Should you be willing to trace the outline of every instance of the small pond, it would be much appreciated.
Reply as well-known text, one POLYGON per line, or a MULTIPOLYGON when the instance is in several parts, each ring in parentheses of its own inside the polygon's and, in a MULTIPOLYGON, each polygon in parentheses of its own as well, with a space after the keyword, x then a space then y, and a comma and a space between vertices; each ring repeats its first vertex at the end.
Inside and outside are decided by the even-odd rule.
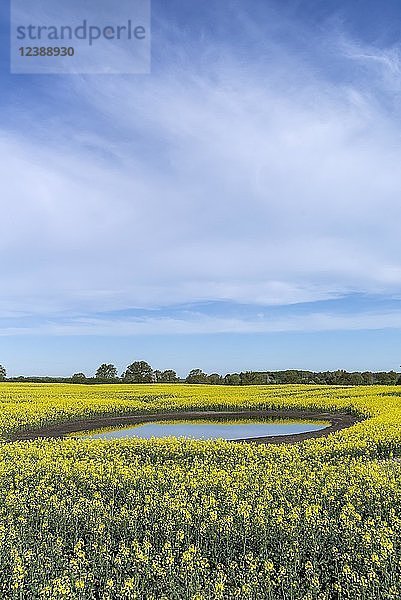
POLYGON ((240 440, 252 438, 292 435, 317 431, 330 426, 330 422, 324 421, 291 420, 264 418, 243 419, 239 418, 215 418, 211 419, 165 420, 138 423, 128 426, 111 429, 80 433, 72 436, 88 439, 103 439, 107 440, 127 438, 139 438, 143 439, 173 437, 182 437, 201 440, 219 439, 232 440, 240 440))

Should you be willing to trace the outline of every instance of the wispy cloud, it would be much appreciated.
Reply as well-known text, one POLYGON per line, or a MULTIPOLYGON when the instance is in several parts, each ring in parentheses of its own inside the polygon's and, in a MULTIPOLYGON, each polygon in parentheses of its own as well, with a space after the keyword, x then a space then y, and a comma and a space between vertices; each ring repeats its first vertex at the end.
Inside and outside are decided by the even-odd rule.
POLYGON ((183 335, 227 333, 233 334, 250 333, 259 334, 263 333, 298 332, 315 332, 401 329, 401 313, 396 311, 378 312, 367 311, 356 314, 339 314, 327 312, 313 312, 303 315, 270 316, 263 314, 249 318, 213 316, 191 311, 185 314, 171 316, 121 317, 110 318, 78 317, 51 321, 35 324, 14 326, 10 325, 0 327, 0 337, 37 335, 46 336, 108 336, 115 337, 141 335, 183 335))
MULTIPOLYGON (((363 62, 367 67, 376 68, 384 74, 389 73, 393 76, 400 77, 401 73, 401 48, 398 46, 393 46, 389 48, 379 48, 363 44, 349 40, 343 40, 341 47, 345 56, 353 60, 363 62)), ((399 85, 399 81, 395 80, 394 83, 399 85)))
MULTIPOLYGON (((69 115, 40 117, 28 108, 19 128, 3 126, 0 141, 2 196, 0 252, 3 257, 0 304, 0 315, 15 314, 16 326, 21 313, 53 318, 135 307, 170 306, 202 300, 218 300, 265 305, 290 304, 335 298, 357 292, 393 295, 401 292, 401 242, 398 229, 401 221, 401 139, 393 125, 400 116, 375 102, 375 93, 386 94, 386 88, 366 89, 366 82, 333 80, 313 68, 313 59, 302 58, 282 41, 260 60, 254 53, 244 65, 233 47, 215 49, 209 40, 200 60, 191 53, 180 63, 159 65, 153 76, 142 78, 75 78, 56 82, 49 103, 65 96, 73 109, 69 115)), ((216 318, 121 320, 90 320, 41 326, 41 333, 111 332, 125 334, 164 332, 274 331, 366 327, 399 327, 397 314, 363 315, 358 319, 339 315, 317 314, 276 323, 216 318)), ((360 49, 350 43, 342 58, 345 70, 352 60, 373 61, 397 76, 397 54, 360 49)), ((20 333, 22 328, 11 325, 3 334, 20 333)))

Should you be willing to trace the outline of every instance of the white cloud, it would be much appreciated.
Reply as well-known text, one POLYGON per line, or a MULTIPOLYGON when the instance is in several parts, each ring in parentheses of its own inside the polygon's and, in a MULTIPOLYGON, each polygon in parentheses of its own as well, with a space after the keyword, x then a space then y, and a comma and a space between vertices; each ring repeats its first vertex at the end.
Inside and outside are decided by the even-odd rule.
POLYGON ((313 312, 302 315, 290 315, 275 317, 259 313, 256 318, 244 319, 237 317, 229 317, 209 316, 201 313, 191 312, 183 313, 178 317, 169 317, 147 316, 142 318, 118 317, 111 319, 104 318, 78 317, 62 322, 55 321, 36 325, 0 327, 0 337, 24 335, 67 336, 127 336, 140 335, 215 334, 232 333, 236 334, 249 333, 312 332, 401 329, 401 313, 394 311, 369 312, 365 311, 358 314, 338 314, 331 312, 313 312))
MULTIPOLYGON (((356 292, 395 295, 401 292, 401 201, 401 138, 395 125, 398 117, 379 107, 372 92, 363 85, 332 85, 286 49, 281 56, 276 48, 271 61, 244 66, 227 56, 207 65, 188 62, 147 78, 92 78, 69 80, 59 93, 69 93, 86 112, 76 112, 76 126, 62 116, 33 123, 29 131, 4 130, 0 139, 0 162, 2 188, 0 253, 3 258, 0 303, 0 316, 26 314, 51 315, 114 310, 136 306, 149 307, 212 299, 267 305, 322 300, 356 292)), ((195 326, 172 319, 154 323, 154 330, 188 331, 195 326)), ((127 331, 152 330, 152 323, 124 322, 111 323, 109 329, 127 331)), ((212 320, 200 324, 205 331, 241 328, 242 323, 212 320)), ((328 321, 342 328, 343 318, 331 316, 328 321)), ((322 319, 316 315, 309 323, 313 329, 322 319)), ((83 332, 92 323, 73 325, 83 332)), ((388 69, 390 58, 383 55, 381 61, 388 69)), ((95 322, 96 331, 109 326, 95 322)))
MULTIPOLYGON (((364 64, 369 68, 376 68, 381 75, 388 73, 393 77, 400 77, 401 73, 401 52, 399 47, 395 46, 388 48, 378 48, 361 44, 354 41, 347 40, 343 40, 341 47, 344 53, 347 57, 364 64)), ((393 79, 393 83, 399 84, 399 81, 393 79)))

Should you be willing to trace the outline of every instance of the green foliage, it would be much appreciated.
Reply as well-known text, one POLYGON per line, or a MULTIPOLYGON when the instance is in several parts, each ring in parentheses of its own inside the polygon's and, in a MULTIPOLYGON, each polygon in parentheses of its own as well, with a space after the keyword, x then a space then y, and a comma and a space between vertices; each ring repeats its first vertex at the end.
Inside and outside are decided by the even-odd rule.
POLYGON ((81 382, 86 380, 86 376, 84 373, 80 372, 78 373, 74 373, 76 374, 72 375, 71 380, 74 382, 81 382))
POLYGON ((186 378, 186 383, 193 384, 204 384, 208 383, 208 377, 206 373, 205 373, 200 369, 194 369, 192 370, 191 370, 186 378))
POLYGON ((227 385, 240 385, 241 383, 241 378, 239 374, 235 373, 233 374, 226 374, 224 378, 224 384, 227 385))
POLYGON ((117 378, 118 377, 118 373, 116 368, 113 364, 109 364, 103 363, 104 364, 100 365, 96 372, 95 377, 96 379, 105 380, 113 380, 117 378))
POLYGON ((179 382, 179 379, 176 372, 174 370, 170 370, 160 371, 156 370, 154 373, 155 381, 158 383, 175 383, 179 382))
MULTIPOLYGON (((251 371, 227 374, 223 377, 216 373, 209 375, 205 373, 200 369, 193 369, 188 375, 184 382, 188 383, 222 385, 286 385, 290 384, 327 385, 401 385, 401 374, 394 371, 386 372, 348 372, 344 370, 317 372, 298 370, 272 371, 251 371)), ((181 381, 174 370, 153 371, 148 363, 140 361, 130 365, 120 378, 123 383, 177 383, 181 381)), ((49 377, 16 377, 8 380, 17 382, 58 383, 78 382, 87 384, 108 383, 117 382, 118 378, 114 365, 104 364, 98 370, 95 378, 84 378, 82 373, 77 373, 72 378, 49 377), (98 376, 104 366, 112 368, 111 372, 106 371, 105 376, 98 376), (79 382, 76 376, 80 377, 79 382)))
POLYGON ((224 380, 222 376, 216 373, 214 373, 212 374, 207 376, 207 383, 211 385, 220 385, 224 383, 224 380))
POLYGON ((152 367, 148 363, 144 361, 136 361, 129 365, 123 375, 123 380, 127 383, 152 383, 154 380, 154 375, 152 367))
POLYGON ((240 380, 242 385, 263 385, 271 383, 271 379, 269 374, 264 372, 256 372, 248 371, 240 374, 240 380))

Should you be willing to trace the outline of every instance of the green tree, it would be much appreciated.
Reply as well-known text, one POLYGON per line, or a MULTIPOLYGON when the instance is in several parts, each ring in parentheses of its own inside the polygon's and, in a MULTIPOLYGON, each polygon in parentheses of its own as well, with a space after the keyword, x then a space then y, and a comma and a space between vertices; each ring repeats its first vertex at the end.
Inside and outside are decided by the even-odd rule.
POLYGON ((232 374, 226 374, 224 378, 224 384, 227 385, 241 385, 241 379, 239 374, 238 373, 234 373, 232 374))
POLYGON ((126 371, 123 375, 123 380, 128 383, 153 383, 155 379, 153 369, 147 362, 143 361, 135 361, 127 367, 126 371))
POLYGON ((216 373, 215 373, 208 375, 207 380, 208 383, 212 385, 220 385, 223 383, 223 379, 222 376, 216 373))
POLYGON ((266 372, 258 372, 249 371, 245 372, 241 372, 240 376, 242 385, 263 385, 270 384, 271 380, 270 375, 266 372))
POLYGON ((74 382, 81 382, 86 380, 86 376, 84 373, 80 372, 72 375, 71 380, 74 382))
POLYGON ((367 372, 363 372, 362 375, 364 382, 365 385, 372 385, 375 383, 374 376, 372 372, 366 371, 367 372))
POLYGON ((375 375, 376 383, 380 385, 396 385, 399 378, 399 374, 393 371, 389 371, 391 372, 381 372, 375 373, 375 375))
POLYGON ((162 383, 162 371, 158 370, 154 370, 153 374, 154 380, 157 383, 162 383))
POLYGON ((0 365, 0 381, 4 381, 6 378, 6 374, 7 376, 6 370, 4 366, 0 365))
POLYGON ((157 383, 175 383, 179 382, 179 379, 176 372, 173 370, 166 370, 162 372, 160 371, 155 371, 155 375, 157 383))
POLYGON ((104 363, 97 369, 95 376, 96 379, 107 380, 109 380, 116 379, 118 374, 117 375, 117 371, 116 367, 112 364, 108 364, 104 363))
POLYGON ((204 384, 208 383, 208 377, 206 373, 205 373, 200 369, 192 369, 186 378, 186 383, 193 384, 204 384))
POLYGON ((364 385, 365 381, 363 376, 361 373, 357 372, 353 372, 348 375, 347 382, 348 385, 364 385))

